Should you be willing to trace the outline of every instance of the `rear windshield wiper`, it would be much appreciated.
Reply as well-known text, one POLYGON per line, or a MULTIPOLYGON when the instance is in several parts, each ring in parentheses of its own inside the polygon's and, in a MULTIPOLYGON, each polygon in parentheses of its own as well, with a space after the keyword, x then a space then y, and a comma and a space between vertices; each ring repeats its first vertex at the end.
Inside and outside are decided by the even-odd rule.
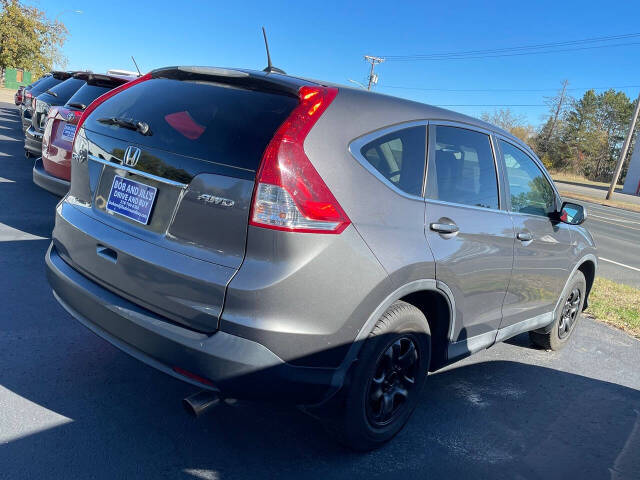
POLYGON ((144 122, 125 119, 113 117, 109 117, 105 118, 101 118, 96 121, 108 125, 112 125, 136 131, 144 135, 152 135, 151 131, 148 124, 144 122))
POLYGON ((66 104, 70 107, 76 108, 80 110, 84 110, 86 107, 86 105, 81 103, 71 102, 73 103, 70 103, 66 104))
POLYGON ((58 95, 57 93, 50 90, 47 90, 44 92, 55 97, 59 96, 58 95))

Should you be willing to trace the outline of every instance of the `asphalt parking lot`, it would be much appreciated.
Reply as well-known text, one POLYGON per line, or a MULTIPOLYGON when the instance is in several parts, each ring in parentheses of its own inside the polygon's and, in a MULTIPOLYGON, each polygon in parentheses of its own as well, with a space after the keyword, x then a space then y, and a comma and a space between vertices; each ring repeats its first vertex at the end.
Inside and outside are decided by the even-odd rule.
POLYGON ((199 420, 189 418, 179 404, 194 388, 137 362, 88 331, 56 304, 45 278, 43 257, 49 242, 56 199, 31 183, 32 162, 23 157, 19 117, 13 105, 0 103, 0 414, 0 479, 62 478, 174 478, 197 479, 284 478, 515 478, 519 479, 588 478, 638 479, 640 468, 640 342, 615 329, 584 318, 569 345, 562 352, 552 353, 535 349, 524 334, 430 376, 421 403, 406 428, 391 443, 376 452, 357 454, 345 451, 312 420, 295 409, 274 405, 258 405, 242 402, 221 405, 199 420))

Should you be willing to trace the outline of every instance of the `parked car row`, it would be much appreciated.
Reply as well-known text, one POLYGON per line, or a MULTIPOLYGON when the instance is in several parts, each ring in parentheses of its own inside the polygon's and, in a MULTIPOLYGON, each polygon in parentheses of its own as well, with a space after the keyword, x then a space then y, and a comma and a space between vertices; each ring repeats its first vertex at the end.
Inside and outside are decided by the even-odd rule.
POLYGON ((20 96, 21 117, 25 136, 25 154, 27 158, 36 157, 33 169, 33 180, 39 186, 59 196, 64 196, 69 189, 72 144, 77 122, 88 105, 104 93, 135 78, 129 75, 97 74, 90 72, 53 72, 26 88, 20 96))
POLYGON ((528 146, 500 128, 463 115, 411 101, 275 72, 198 67, 166 67, 134 79, 83 72, 55 72, 24 92, 23 114, 28 155, 37 155, 33 181, 64 197, 55 210, 55 226, 46 259, 48 278, 58 302, 83 325, 139 360, 204 390, 184 402, 197 414, 213 403, 216 396, 285 402, 301 406, 323 420, 342 442, 357 449, 374 449, 398 433, 415 408, 428 373, 525 331, 542 348, 557 350, 567 343, 587 302, 597 264, 594 241, 582 224, 587 214, 580 205, 563 202, 546 169, 528 146))

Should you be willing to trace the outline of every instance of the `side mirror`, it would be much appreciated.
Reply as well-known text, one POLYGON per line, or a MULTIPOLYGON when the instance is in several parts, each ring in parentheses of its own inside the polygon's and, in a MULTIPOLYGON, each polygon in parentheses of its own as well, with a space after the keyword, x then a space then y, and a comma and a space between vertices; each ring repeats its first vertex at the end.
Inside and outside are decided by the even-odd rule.
POLYGON ((585 221, 587 217, 587 213, 585 208, 581 205, 575 203, 569 202, 563 202, 559 216, 559 220, 564 223, 572 225, 580 225, 585 221))

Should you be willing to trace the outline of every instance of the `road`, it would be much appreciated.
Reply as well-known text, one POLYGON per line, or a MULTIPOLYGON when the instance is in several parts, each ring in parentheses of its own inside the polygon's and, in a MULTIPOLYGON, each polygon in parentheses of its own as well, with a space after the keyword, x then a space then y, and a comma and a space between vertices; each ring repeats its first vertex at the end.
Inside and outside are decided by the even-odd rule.
POLYGON ((137 362, 86 330, 55 303, 45 280, 43 258, 51 232, 56 199, 31 183, 31 163, 23 158, 18 119, 14 108, 0 103, 0 247, 0 479, 62 478, 67 479, 171 478, 192 479, 317 478, 375 479, 380 478, 492 478, 518 479, 593 478, 637 479, 640 473, 640 342, 619 331, 584 318, 566 349, 553 353, 535 349, 524 334, 431 375, 416 411, 406 428, 388 445, 375 452, 359 455, 344 450, 312 420, 293 408, 237 402, 223 403, 198 421, 184 414, 179 401, 195 389, 137 362))
MULTIPOLYGON (((555 182, 559 189, 568 193, 574 193, 580 195, 584 195, 604 200, 608 191, 608 187, 601 185, 588 185, 576 181, 562 180, 556 180, 555 182)), ((640 206, 640 196, 621 193, 621 187, 617 186, 612 198, 613 201, 623 202, 633 204, 640 206)))
POLYGON ((586 202, 578 201, 587 207, 588 217, 585 223, 597 243, 599 260, 598 275, 622 283, 640 288, 640 213, 633 212, 586 202))

